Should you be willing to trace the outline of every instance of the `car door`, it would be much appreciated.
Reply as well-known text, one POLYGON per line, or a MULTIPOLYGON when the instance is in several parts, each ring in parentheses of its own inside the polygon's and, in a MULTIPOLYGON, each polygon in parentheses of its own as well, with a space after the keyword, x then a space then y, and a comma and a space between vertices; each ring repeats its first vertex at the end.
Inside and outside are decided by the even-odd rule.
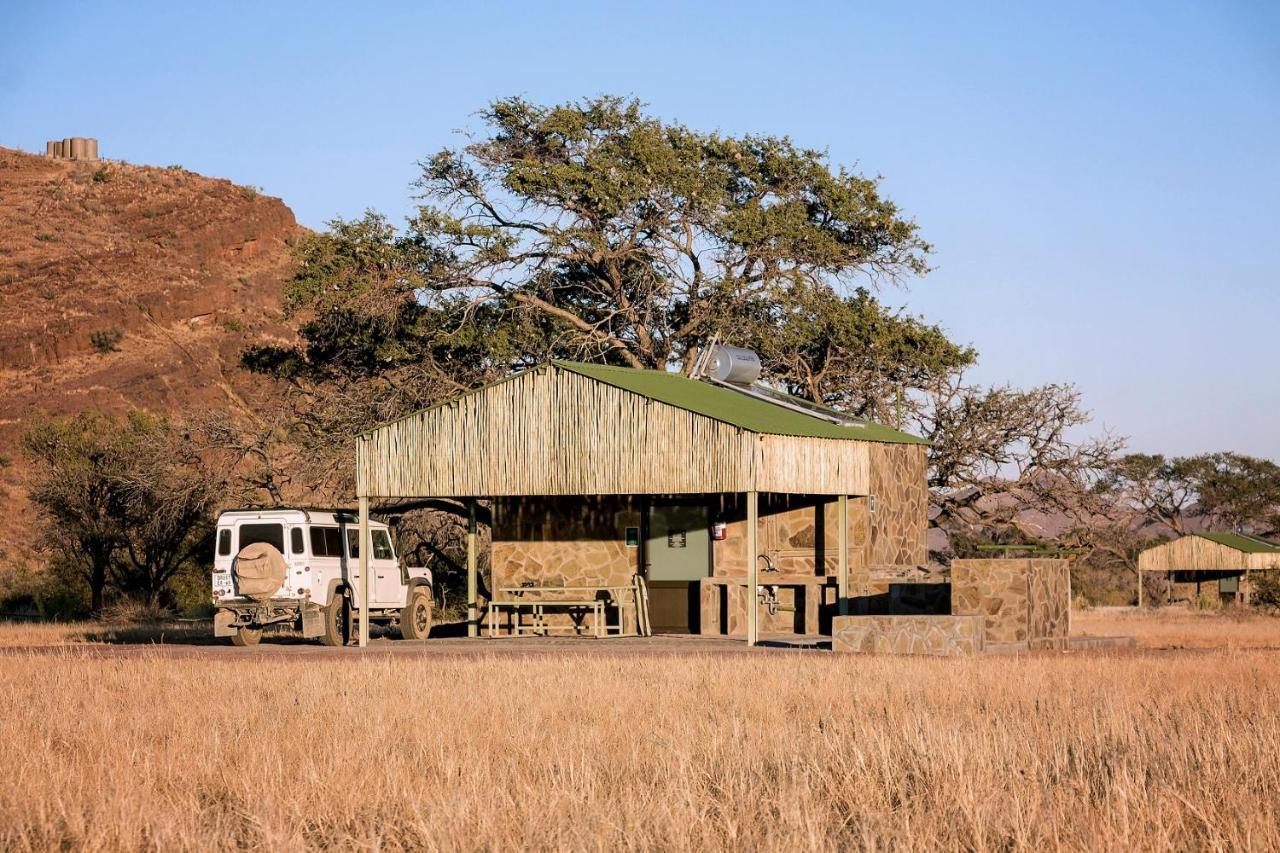
POLYGON ((398 562, 387 530, 382 528, 373 528, 370 532, 372 543, 372 567, 375 578, 374 592, 376 601, 387 607, 399 607, 404 605, 404 586, 398 562))

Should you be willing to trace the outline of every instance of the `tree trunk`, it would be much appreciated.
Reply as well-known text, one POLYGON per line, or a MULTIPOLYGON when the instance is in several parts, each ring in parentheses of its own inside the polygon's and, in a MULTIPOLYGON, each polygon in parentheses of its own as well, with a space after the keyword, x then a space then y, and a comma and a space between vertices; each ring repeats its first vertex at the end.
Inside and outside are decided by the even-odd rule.
POLYGON ((104 606, 104 593, 107 582, 107 567, 105 562, 99 562, 92 567, 89 582, 91 594, 91 615, 98 618, 101 614, 104 606))

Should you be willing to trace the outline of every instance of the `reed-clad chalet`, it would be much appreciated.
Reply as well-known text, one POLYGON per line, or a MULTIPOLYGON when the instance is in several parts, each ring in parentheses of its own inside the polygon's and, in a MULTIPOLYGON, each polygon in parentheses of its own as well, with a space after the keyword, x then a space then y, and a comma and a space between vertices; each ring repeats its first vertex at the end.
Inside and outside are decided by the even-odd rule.
POLYGON ((412 498, 456 498, 471 504, 469 616, 473 636, 485 625, 496 635, 520 630, 529 617, 544 624, 571 618, 570 631, 626 632, 640 597, 626 594, 642 583, 649 607, 646 630, 743 636, 752 644, 763 634, 808 635, 829 632, 831 616, 871 591, 872 574, 890 574, 925 564, 927 522, 926 443, 917 437, 808 403, 759 384, 754 353, 726 348, 712 360, 709 377, 696 379, 670 372, 554 361, 376 428, 357 439, 357 490, 364 518, 373 504, 412 498), (476 517, 490 521, 491 575, 486 585, 477 579, 476 517), (602 629, 568 603, 602 601, 602 629), (503 606, 560 599, 565 607, 503 606))

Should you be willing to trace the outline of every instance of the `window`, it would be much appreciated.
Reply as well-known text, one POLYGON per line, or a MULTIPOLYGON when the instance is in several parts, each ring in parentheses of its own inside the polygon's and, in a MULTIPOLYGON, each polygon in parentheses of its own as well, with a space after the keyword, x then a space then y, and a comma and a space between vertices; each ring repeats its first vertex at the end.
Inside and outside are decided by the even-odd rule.
POLYGON ((219 556, 228 556, 231 552, 231 530, 228 528, 224 528, 219 531, 217 552, 219 556))
POLYGON ((394 553, 388 536, 386 530, 376 529, 371 531, 372 545, 372 551, 374 559, 387 560, 394 559, 394 553))
POLYGON ((284 543, 283 526, 278 523, 254 523, 239 525, 239 546, 241 550, 251 544, 263 542, 273 545, 276 549, 284 553, 284 543))
POLYGON ((310 528, 311 551, 314 557, 342 557, 342 543, 339 529, 335 527, 321 527, 315 526, 310 528))
POLYGON ((351 559, 356 559, 359 557, 359 533, 358 529, 347 529, 347 535, 348 553, 351 559))
POLYGON ((302 527, 293 527, 290 532, 291 534, 291 550, 293 554, 303 554, 305 550, 304 537, 302 527))

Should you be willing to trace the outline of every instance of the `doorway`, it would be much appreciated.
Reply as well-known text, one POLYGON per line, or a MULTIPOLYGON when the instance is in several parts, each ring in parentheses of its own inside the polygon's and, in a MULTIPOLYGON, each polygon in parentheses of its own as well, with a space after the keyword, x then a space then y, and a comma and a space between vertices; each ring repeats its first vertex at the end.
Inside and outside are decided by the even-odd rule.
POLYGON ((700 629, 701 594, 700 580, 711 573, 711 543, 709 531, 710 511, 706 503, 654 503, 647 511, 645 562, 649 594, 650 621, 656 633, 697 633, 700 629))

